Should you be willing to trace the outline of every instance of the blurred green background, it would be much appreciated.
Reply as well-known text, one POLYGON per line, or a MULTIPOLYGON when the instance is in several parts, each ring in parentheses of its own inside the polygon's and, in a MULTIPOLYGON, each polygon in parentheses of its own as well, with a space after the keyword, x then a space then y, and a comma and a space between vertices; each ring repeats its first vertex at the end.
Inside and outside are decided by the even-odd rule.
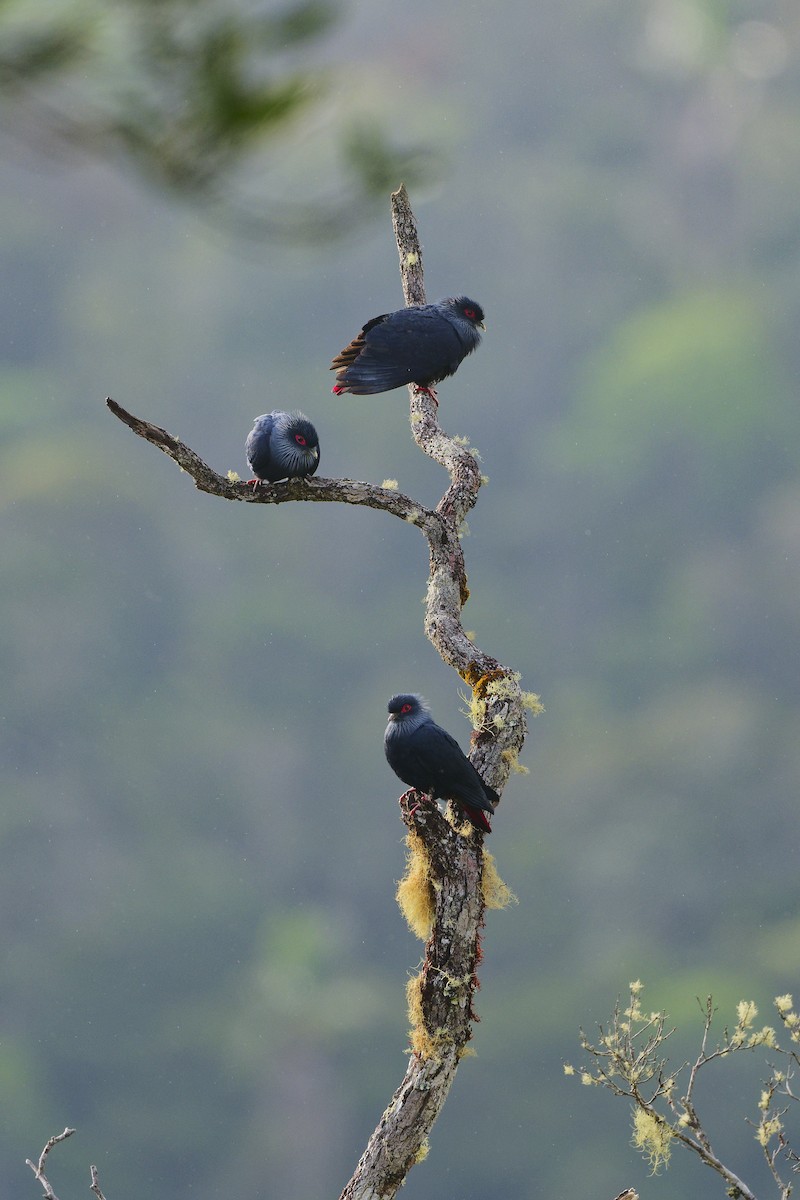
MULTIPOLYGON (((800 228, 800 15, 778 0, 468 2, 356 0, 344 6, 26 0, 0 4, 0 348, 2 779, 0 822, 3 970, 0 1052, 0 1188, 9 1196, 38 1194, 24 1159, 69 1123, 79 1134, 53 1154, 50 1176, 61 1198, 85 1193, 92 1161, 110 1200, 255 1195, 317 1200, 339 1194, 406 1065, 405 982, 421 951, 393 903, 405 856, 395 781, 382 757, 386 699, 395 690, 423 691, 439 721, 468 743, 458 683, 422 636, 426 546, 416 530, 375 513, 321 505, 245 508, 198 495, 189 479, 105 412, 105 395, 181 436, 219 470, 247 471, 242 446, 255 414, 300 406, 320 430, 323 475, 398 481, 402 491, 434 504, 447 481, 410 441, 405 394, 333 398, 327 364, 367 318, 402 303, 387 193, 405 177, 420 225, 430 298, 466 291, 487 309, 485 344, 440 391, 442 425, 479 448, 489 482, 469 523, 467 628, 545 701, 495 823, 490 847, 520 906, 488 916, 474 1044, 405 1198, 611 1197, 632 1184, 644 1198, 722 1197, 722 1182, 677 1152, 668 1175, 652 1179, 632 1148, 626 1107, 563 1077, 562 1060, 580 1061, 576 1029, 604 1019, 631 978, 646 980, 645 1007, 666 1008, 677 1023, 675 1060, 691 1055, 702 1023, 694 997, 712 992, 729 1022, 745 996, 769 1019, 772 996, 796 989, 800 942, 797 799, 800 776, 800 420, 797 403, 800 228)), ((712 1074, 697 1100, 718 1150, 755 1190, 770 1194, 752 1130, 763 1067, 745 1056, 712 1074)))

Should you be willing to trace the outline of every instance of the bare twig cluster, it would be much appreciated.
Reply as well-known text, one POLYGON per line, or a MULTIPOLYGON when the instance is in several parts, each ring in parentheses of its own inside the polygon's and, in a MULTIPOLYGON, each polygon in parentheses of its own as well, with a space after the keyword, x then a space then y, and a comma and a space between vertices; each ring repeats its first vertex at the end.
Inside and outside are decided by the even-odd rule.
POLYGON ((633 1143, 648 1160, 654 1173, 669 1164, 673 1144, 684 1145, 721 1177, 732 1200, 758 1200, 751 1188, 717 1156, 697 1109, 695 1094, 698 1077, 710 1064, 744 1051, 752 1051, 761 1047, 778 1056, 760 1093, 758 1120, 750 1121, 781 1200, 788 1200, 794 1187, 790 1176, 800 1171, 800 1157, 786 1136, 784 1117, 800 1099, 792 1090, 792 1080, 800 1064, 800 1017, 793 1009, 792 995, 776 997, 774 1004, 791 1044, 788 1048, 780 1046, 773 1026, 754 1027, 758 1011, 753 1001, 741 1001, 737 1007, 737 1022, 732 1029, 725 1027, 717 1044, 710 1043, 711 1028, 716 1011, 710 996, 700 1005, 704 1019, 700 1047, 695 1059, 673 1069, 662 1051, 675 1029, 667 1028, 665 1014, 657 1012, 646 1013, 641 1006, 642 983, 638 980, 630 983, 628 1006, 623 1010, 617 1002, 608 1027, 598 1026, 598 1039, 593 1042, 581 1031, 581 1045, 591 1062, 578 1072, 568 1063, 564 1069, 569 1076, 578 1073, 583 1084, 603 1087, 632 1103, 633 1143))
MULTIPOLYGON (((45 1168, 47 1157, 55 1146, 72 1136, 76 1131, 72 1128, 66 1127, 61 1134, 54 1135, 49 1138, 42 1151, 37 1162, 27 1159, 26 1163, 32 1170, 36 1178, 43 1187, 44 1200, 58 1200, 45 1172, 45 1168)), ((90 1165, 90 1189, 98 1200, 105 1200, 99 1185, 98 1168, 94 1165, 90 1165)))
POLYGON ((52 1187, 45 1173, 46 1160, 52 1149, 58 1144, 64 1141, 74 1134, 74 1129, 66 1127, 61 1134, 51 1136, 45 1145, 36 1164, 31 1159, 26 1159, 26 1163, 32 1170, 36 1178, 43 1186, 45 1200, 58 1200, 52 1187))

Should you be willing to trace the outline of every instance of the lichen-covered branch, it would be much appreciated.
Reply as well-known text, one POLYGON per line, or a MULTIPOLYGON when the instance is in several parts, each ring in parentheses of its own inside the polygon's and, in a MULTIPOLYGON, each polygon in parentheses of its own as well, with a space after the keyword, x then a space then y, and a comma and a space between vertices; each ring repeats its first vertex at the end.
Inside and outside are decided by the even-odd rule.
MULTIPOLYGON (((414 791, 400 801, 409 832, 409 865, 399 898, 411 926, 421 933, 427 928, 425 917, 419 918, 427 899, 430 910, 430 929, 420 974, 408 984, 412 1052, 405 1075, 377 1126, 340 1200, 391 1200, 412 1166, 427 1154, 427 1136, 444 1103, 472 1032, 474 994, 486 895, 482 834, 461 835, 414 791)), ((487 781, 500 793, 519 754, 527 731, 525 707, 538 708, 538 699, 523 696, 516 674, 476 647, 466 635, 460 613, 468 597, 463 556, 451 550, 467 513, 474 507, 482 481, 477 459, 461 442, 447 436, 439 425, 439 411, 428 392, 409 385, 411 432, 419 448, 448 471, 451 483, 435 510, 448 530, 446 546, 430 536, 430 570, 424 631, 446 664, 455 669, 472 690, 471 714, 475 728, 471 757, 487 781)), ((425 303, 421 247, 405 187, 392 195, 392 213, 406 304, 425 303)))
MULTIPOLYGON (((466 635, 461 620, 461 610, 469 594, 464 583, 456 594, 452 567, 444 555, 432 556, 425 614, 425 633, 447 665, 456 670, 472 691, 471 716, 474 728, 472 758, 479 771, 496 791, 502 792, 511 769, 515 766, 527 733, 526 709, 534 713, 541 711, 537 696, 521 691, 518 674, 482 651, 466 635)), ((439 411, 428 393, 411 385, 409 389, 411 433, 421 450, 447 470, 451 482, 436 508, 455 537, 476 501, 483 481, 476 455, 460 440, 448 436, 439 425, 439 411)), ((400 263, 404 296, 407 304, 425 303, 421 246, 406 187, 402 186, 392 196, 392 216, 400 263)), ((459 584, 463 573, 463 558, 459 558, 459 584)))
POLYGON ((395 490, 367 483, 344 479, 300 478, 254 487, 246 482, 217 472, 179 439, 162 428, 130 413, 109 396, 106 401, 107 408, 141 438, 160 449, 194 480, 197 489, 208 494, 243 503, 275 505, 290 502, 335 502, 369 507, 387 512, 421 528, 430 539, 430 530, 446 538, 446 524, 435 511, 427 509, 395 490))
MULTIPOLYGON (((672 1068, 662 1049, 674 1030, 666 1029, 664 1013, 646 1013, 641 1006, 642 984, 638 979, 629 985, 629 1004, 623 1011, 618 1000, 607 1028, 600 1025, 598 1039, 593 1044, 582 1032, 581 1045, 590 1062, 578 1072, 582 1083, 603 1088, 631 1102, 635 1145, 649 1161, 654 1172, 669 1165, 673 1145, 681 1145, 695 1154, 722 1179, 726 1194, 734 1200, 757 1200, 756 1194, 713 1148, 694 1099, 698 1075, 713 1063, 763 1048, 779 1060, 769 1064, 770 1075, 760 1093, 758 1120, 749 1121, 777 1189, 778 1200, 789 1200, 794 1184, 780 1172, 788 1167, 792 1175, 800 1169, 800 1156, 792 1145, 783 1120, 796 1099, 791 1088, 791 1079, 800 1066, 800 1015, 794 1011, 791 994, 775 997, 774 1004, 791 1044, 780 1044, 773 1026, 756 1027, 757 1007, 753 1001, 739 1001, 734 1028, 724 1027, 719 1042, 709 1047, 711 1028, 716 1011, 710 995, 701 1006, 704 1026, 699 1051, 693 1062, 672 1068), (683 1076, 687 1079, 683 1090, 678 1085, 683 1076)), ((569 1063, 564 1068, 569 1076, 577 1073, 569 1063)))
POLYGON ((429 905, 427 928, 429 934, 422 969, 407 988, 411 1023, 411 1054, 406 1072, 374 1132, 340 1200, 393 1197, 412 1166, 426 1156, 428 1134, 445 1101, 469 1036, 478 948, 477 936, 483 917, 484 902, 481 886, 482 860, 479 843, 459 834, 433 804, 423 804, 419 795, 412 791, 400 800, 403 816, 410 828, 411 859, 419 869, 414 883, 416 904, 429 905))
MULTIPOLYGON (((442 1107, 470 1037, 475 1016, 472 1006, 485 905, 500 907, 511 898, 483 849, 483 836, 475 830, 456 828, 456 813, 447 818, 413 791, 401 799, 402 816, 409 830, 410 868, 402 901, 407 918, 413 901, 417 917, 410 921, 426 942, 422 970, 408 988, 412 1051, 405 1074, 342 1195, 342 1200, 391 1200, 412 1166, 426 1155, 428 1133, 442 1107)), ((396 491, 353 480, 309 478, 256 487, 218 474, 185 444, 161 428, 134 416, 109 398, 108 409, 138 435, 164 452, 192 477, 198 490, 243 503, 334 502, 367 506, 390 514, 418 527, 427 539, 430 560, 424 631, 446 664, 456 670, 471 690, 470 714, 474 728, 470 758, 491 787, 500 794, 522 748, 527 729, 525 710, 539 711, 538 697, 521 692, 518 675, 472 643, 462 625, 461 612, 469 593, 459 531, 467 514, 474 506, 483 481, 475 454, 440 428, 438 409, 428 392, 409 386, 411 431, 419 448, 447 471, 451 482, 434 511, 396 491)), ((392 212, 406 303, 425 303, 421 247, 406 190, 402 187, 392 197, 392 212)))

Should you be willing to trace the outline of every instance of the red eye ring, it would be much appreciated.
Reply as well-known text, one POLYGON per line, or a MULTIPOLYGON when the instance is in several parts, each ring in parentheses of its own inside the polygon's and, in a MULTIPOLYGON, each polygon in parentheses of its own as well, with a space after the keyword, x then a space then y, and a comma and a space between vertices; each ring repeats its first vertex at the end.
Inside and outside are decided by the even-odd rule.
POLYGON ((402 706, 400 710, 401 714, 405 714, 412 711, 412 705, 407 703, 402 706))
POLYGON ((306 439, 302 435, 298 433, 299 434, 295 434, 295 440, 298 445, 302 446, 306 446, 306 439))
POLYGON ((469 308, 464 310, 464 315, 470 319, 474 319, 476 317, 476 313, 474 309, 469 308))

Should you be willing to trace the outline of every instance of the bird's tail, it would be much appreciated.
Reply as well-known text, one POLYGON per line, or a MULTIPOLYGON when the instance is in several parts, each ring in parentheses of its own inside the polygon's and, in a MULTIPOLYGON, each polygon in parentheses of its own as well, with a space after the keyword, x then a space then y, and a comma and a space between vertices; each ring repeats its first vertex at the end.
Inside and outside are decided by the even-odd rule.
POLYGON ((487 815, 483 810, 462 805, 464 814, 473 826, 488 833, 492 831, 487 815))

